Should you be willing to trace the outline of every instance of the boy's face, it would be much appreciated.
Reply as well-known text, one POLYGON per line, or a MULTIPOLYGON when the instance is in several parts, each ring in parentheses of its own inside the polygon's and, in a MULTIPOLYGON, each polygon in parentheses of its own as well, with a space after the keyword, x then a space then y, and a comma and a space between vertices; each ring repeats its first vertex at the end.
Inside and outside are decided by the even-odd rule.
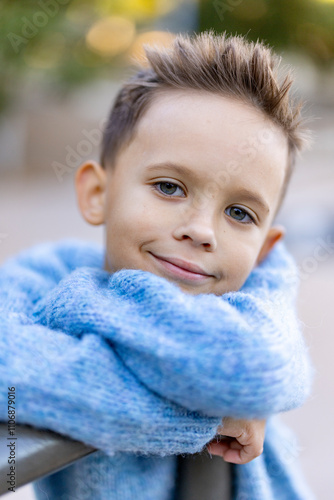
POLYGON ((146 270, 172 281, 184 291, 192 294, 207 293, 221 294, 240 289, 253 268, 283 235, 283 228, 271 226, 283 183, 287 164, 287 141, 280 129, 273 125, 257 110, 241 102, 203 92, 171 91, 158 95, 141 119, 134 137, 130 143, 120 151, 115 167, 103 169, 94 162, 85 163, 77 173, 76 183, 80 208, 86 220, 92 224, 106 223, 106 250, 105 269, 112 272, 125 268, 146 270))

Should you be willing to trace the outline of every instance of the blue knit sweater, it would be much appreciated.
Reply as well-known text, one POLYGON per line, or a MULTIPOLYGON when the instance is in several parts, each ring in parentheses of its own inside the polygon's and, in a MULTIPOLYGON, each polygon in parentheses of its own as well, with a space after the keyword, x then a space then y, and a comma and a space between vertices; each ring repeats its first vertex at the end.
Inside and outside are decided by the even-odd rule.
POLYGON ((0 420, 7 421, 7 387, 15 386, 17 395, 17 422, 52 430, 89 444, 100 450, 60 472, 36 483, 37 498, 52 500, 172 500, 175 486, 176 454, 199 453, 214 436, 223 416, 246 418, 268 418, 264 453, 249 464, 234 467, 236 480, 234 498, 240 500, 287 500, 312 498, 306 489, 295 464, 294 440, 273 415, 301 405, 309 393, 311 373, 307 352, 294 311, 297 285, 295 264, 281 243, 277 245, 264 262, 253 271, 240 291, 217 296, 211 294, 194 296, 183 292, 174 284, 158 276, 139 270, 121 270, 113 274, 103 271, 103 249, 96 245, 75 240, 37 245, 6 261, 0 270, 0 420))

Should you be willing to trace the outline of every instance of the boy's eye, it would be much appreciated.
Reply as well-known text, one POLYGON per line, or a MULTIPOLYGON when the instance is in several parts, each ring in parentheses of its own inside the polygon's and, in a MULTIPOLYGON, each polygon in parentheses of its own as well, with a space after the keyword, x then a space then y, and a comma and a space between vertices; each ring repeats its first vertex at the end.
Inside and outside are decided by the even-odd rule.
POLYGON ((243 222, 245 224, 254 223, 254 219, 247 212, 240 208, 235 206, 233 206, 226 209, 226 213, 236 220, 243 222))
POLYGON ((169 196, 173 196, 179 189, 179 192, 175 195, 177 196, 184 195, 184 191, 181 187, 176 184, 169 182, 165 182, 161 181, 159 182, 158 182, 153 185, 157 190, 165 195, 169 196))

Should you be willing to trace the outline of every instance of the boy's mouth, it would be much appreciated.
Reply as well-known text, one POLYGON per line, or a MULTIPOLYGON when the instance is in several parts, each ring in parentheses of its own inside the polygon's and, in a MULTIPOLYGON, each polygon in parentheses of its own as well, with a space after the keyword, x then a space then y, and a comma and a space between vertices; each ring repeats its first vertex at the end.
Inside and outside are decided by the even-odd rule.
POLYGON ((202 281, 215 276, 207 273, 201 268, 197 265, 177 258, 157 256, 151 252, 148 252, 153 256, 155 260, 159 265, 159 267, 163 268, 169 274, 180 279, 184 279, 194 281, 202 281))

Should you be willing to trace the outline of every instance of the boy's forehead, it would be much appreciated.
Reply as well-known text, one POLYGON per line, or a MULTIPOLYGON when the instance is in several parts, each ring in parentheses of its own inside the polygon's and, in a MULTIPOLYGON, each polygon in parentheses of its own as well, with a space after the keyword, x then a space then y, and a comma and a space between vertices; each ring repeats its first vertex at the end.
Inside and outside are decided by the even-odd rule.
POLYGON ((162 162, 168 154, 170 162, 175 155, 180 160, 183 155, 185 163, 190 154, 195 151, 205 170, 206 163, 214 162, 219 167, 230 161, 236 161, 245 165, 258 161, 259 168, 263 162, 276 163, 280 168, 284 177, 287 165, 288 151, 288 143, 284 132, 258 109, 248 103, 202 91, 173 91, 162 92, 156 97, 138 124, 136 147, 142 149, 146 160, 151 154, 156 162, 161 157, 162 162), (208 161, 203 163, 203 157, 208 161))
POLYGON ((261 111, 249 103, 236 99, 202 91, 194 91, 175 90, 160 92, 155 98, 138 124, 139 131, 150 136, 155 135, 163 131, 168 133, 167 139, 173 135, 184 141, 196 139, 207 143, 213 142, 225 143, 226 151, 232 146, 238 145, 238 151, 242 153, 246 146, 253 146, 254 152, 260 152, 265 149, 265 145, 278 143, 287 150, 287 138, 279 126, 275 124, 261 111))

